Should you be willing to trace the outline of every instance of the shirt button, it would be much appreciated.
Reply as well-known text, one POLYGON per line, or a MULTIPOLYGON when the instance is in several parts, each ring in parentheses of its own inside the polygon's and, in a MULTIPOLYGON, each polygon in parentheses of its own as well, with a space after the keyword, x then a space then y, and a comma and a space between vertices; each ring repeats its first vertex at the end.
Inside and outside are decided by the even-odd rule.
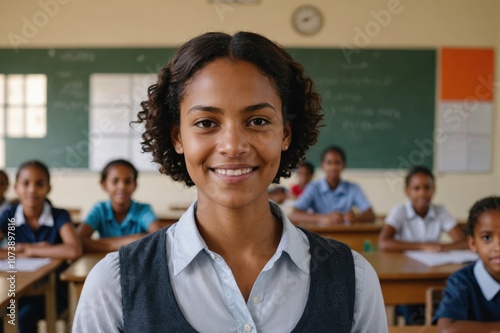
POLYGON ((249 324, 245 324, 244 327, 244 331, 246 332, 250 332, 252 330, 252 326, 249 324))
POLYGON ((211 257, 214 261, 216 258, 215 254, 211 254, 211 257))
POLYGON ((254 304, 256 304, 260 303, 260 298, 258 296, 254 296, 252 300, 254 304))

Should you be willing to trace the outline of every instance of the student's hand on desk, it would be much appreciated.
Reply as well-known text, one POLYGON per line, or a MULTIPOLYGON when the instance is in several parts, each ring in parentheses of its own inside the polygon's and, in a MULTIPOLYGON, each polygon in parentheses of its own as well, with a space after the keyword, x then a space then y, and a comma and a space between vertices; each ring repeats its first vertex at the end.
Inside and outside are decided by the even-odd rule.
POLYGON ((19 257, 32 257, 36 256, 36 254, 37 248, 49 246, 52 245, 48 242, 45 241, 31 244, 25 244, 21 243, 16 245, 16 253, 17 253, 19 257))
POLYGON ((353 211, 349 211, 348 213, 343 214, 343 222, 352 222, 355 218, 356 215, 355 214, 353 211))
POLYGON ((337 212, 332 212, 332 213, 322 216, 319 220, 319 224, 322 226, 326 226, 343 223, 344 219, 343 215, 337 212))

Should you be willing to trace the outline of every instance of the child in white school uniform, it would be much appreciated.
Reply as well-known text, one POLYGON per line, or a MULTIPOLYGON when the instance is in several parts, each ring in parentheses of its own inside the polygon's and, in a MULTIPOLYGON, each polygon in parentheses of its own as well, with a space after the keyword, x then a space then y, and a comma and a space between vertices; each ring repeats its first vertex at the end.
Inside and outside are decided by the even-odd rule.
MULTIPOLYGON (((421 250, 434 251, 445 251, 453 249, 462 249, 467 247, 464 233, 456 221, 446 210, 443 206, 432 204, 432 199, 435 192, 435 185, 434 176, 430 170, 423 166, 416 166, 409 171, 405 180, 405 192, 409 199, 406 203, 398 205, 390 211, 385 220, 385 225, 379 234, 379 249, 389 251, 421 250), (441 232, 447 232, 453 240, 450 244, 444 244, 440 242, 441 232)), ((424 310, 423 305, 414 305, 412 306, 400 306, 396 307, 397 314, 403 315, 407 325, 424 323, 424 310)))

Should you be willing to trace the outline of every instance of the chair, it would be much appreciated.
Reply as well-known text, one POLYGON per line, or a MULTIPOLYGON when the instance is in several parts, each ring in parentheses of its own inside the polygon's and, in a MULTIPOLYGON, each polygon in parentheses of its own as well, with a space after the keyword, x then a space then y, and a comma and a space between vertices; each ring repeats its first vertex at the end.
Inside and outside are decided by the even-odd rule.
POLYGON ((444 287, 429 287, 426 291, 426 295, 425 300, 426 298, 425 309, 425 325, 431 325, 434 314, 437 309, 442 298, 442 295, 444 287))

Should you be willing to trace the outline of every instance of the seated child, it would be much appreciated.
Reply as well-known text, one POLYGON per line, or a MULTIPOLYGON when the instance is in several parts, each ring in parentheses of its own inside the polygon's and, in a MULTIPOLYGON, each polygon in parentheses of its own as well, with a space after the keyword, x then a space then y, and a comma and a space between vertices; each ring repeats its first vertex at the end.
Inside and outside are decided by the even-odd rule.
POLYGON ((123 160, 115 160, 108 163, 104 168, 101 174, 101 187, 110 195, 110 200, 96 203, 78 230, 78 233, 82 241, 85 252, 105 252, 116 251, 122 246, 139 239, 147 233, 151 233, 160 229, 161 225, 157 220, 157 218, 150 205, 133 201, 131 197, 137 186, 138 171, 130 162, 123 160), (91 239, 91 236, 96 229, 99 233, 100 239, 91 239))
POLYGON ((396 251, 415 250, 444 251, 454 249, 462 249, 467 247, 465 236, 461 228, 456 221, 446 210, 443 206, 432 204, 432 199, 435 192, 435 187, 434 176, 430 170, 423 166, 416 166, 410 170, 405 179, 405 192, 409 199, 406 203, 398 205, 391 210, 385 220, 386 224, 381 231, 379 238, 379 249, 384 250, 396 251), (443 244, 439 242, 441 235, 443 231, 447 232, 453 240, 451 244, 443 244))
POLYGON ((314 166, 312 163, 305 161, 298 167, 297 171, 297 175, 298 183, 292 186, 290 190, 291 196, 292 198, 297 199, 302 194, 304 190, 306 185, 312 180, 314 173, 314 166))
POLYGON ((285 201, 288 197, 288 194, 286 188, 282 186, 271 185, 268 189, 268 193, 269 199, 277 203, 277 204, 281 204, 285 202, 285 201))
POLYGON ((9 201, 4 197, 5 193, 7 190, 9 185, 9 181, 8 176, 3 170, 0 170, 0 215, 9 205, 9 201))
MULTIPOLYGON (((443 206, 432 204, 432 198, 435 192, 434 176, 428 168, 421 166, 416 166, 410 170, 405 179, 406 194, 410 200, 393 208, 386 218, 386 223, 380 233, 378 245, 380 250, 393 251, 418 250, 441 251, 466 248, 465 236, 460 227, 443 206), (453 241, 449 244, 439 243, 442 231, 447 231, 453 241)), ((407 325, 419 325, 424 323, 425 319, 424 304, 419 305, 402 305, 396 307, 396 314, 404 316, 407 325)))
POLYGON ((463 333, 500 332, 500 196, 491 196, 476 202, 470 210, 468 220, 468 241, 470 249, 478 253, 479 260, 461 269, 450 276, 444 291, 443 297, 433 320, 437 321, 440 332, 450 332, 463 333))
MULTIPOLYGON (((47 196, 50 191, 50 176, 48 168, 42 163, 38 161, 29 161, 22 164, 18 169, 15 180, 14 189, 19 199, 19 204, 11 206, 0 215, 0 229, 5 236, 9 236, 8 231, 12 231, 10 222, 15 221, 15 251, 17 257, 44 257, 74 260, 80 256, 82 251, 80 244, 69 215, 66 210, 55 208, 47 201, 47 196)), ((27 296, 21 298, 18 303, 18 314, 19 332, 36 332, 38 320, 43 319, 45 312, 45 298, 41 296, 27 296)), ((57 307, 58 313, 62 313, 67 306, 67 285, 57 280, 57 307)), ((8 249, 1 249, 0 254, 0 259, 6 259, 8 249)), ((57 272, 61 271, 66 267, 62 267, 57 272)), ((8 239, 8 246, 12 240, 8 239)))
POLYGON ((294 205, 294 211, 291 219, 296 223, 318 222, 323 225, 339 224, 344 222, 367 221, 373 221, 375 216, 368 200, 362 190, 357 184, 342 180, 340 176, 346 164, 346 155, 342 148, 335 146, 331 146, 324 151, 322 155, 322 168, 326 174, 326 178, 314 181, 308 184, 304 192, 294 205))

